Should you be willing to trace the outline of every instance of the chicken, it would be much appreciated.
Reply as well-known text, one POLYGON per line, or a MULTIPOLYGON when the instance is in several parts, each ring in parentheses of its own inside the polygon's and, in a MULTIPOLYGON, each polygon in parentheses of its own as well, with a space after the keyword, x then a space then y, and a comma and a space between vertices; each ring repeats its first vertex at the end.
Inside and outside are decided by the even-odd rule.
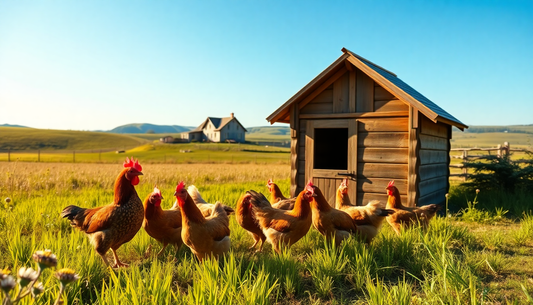
POLYGON ((182 222, 182 227, 181 236, 183 241, 197 257, 201 261, 210 256, 218 257, 226 253, 230 250, 230 239, 229 218, 221 203, 214 204, 213 210, 210 216, 204 217, 201 211, 195 203, 190 195, 184 187, 184 183, 180 182, 176 188, 175 195, 181 212, 182 222))
POLYGON ((235 214, 236 219, 239 225, 246 230, 251 234, 255 242, 250 248, 251 249, 255 248, 259 241, 261 241, 260 248, 256 251, 258 252, 262 251, 263 244, 266 239, 266 237, 256 221, 250 201, 251 195, 247 193, 245 195, 241 196, 237 203, 235 214))
POLYGON ((314 185, 314 192, 316 195, 311 202, 312 214, 312 222, 314 227, 325 237, 329 244, 331 242, 331 238, 334 238, 336 246, 339 246, 344 239, 348 238, 351 234, 355 234, 358 230, 354 220, 345 212, 332 207, 329 204, 319 188, 314 185))
POLYGON ((161 207, 161 202, 163 198, 159 189, 155 187, 153 192, 147 196, 144 202, 144 214, 143 229, 153 238, 164 245, 162 248, 157 254, 158 257, 164 251, 168 244, 174 245, 177 251, 180 249, 183 243, 181 236, 182 222, 181 213, 179 209, 175 209, 163 210, 161 207))
POLYGON ((109 263, 105 256, 108 250, 111 249, 115 260, 113 268, 120 267, 127 267, 128 265, 121 262, 116 254, 116 250, 123 244, 129 241, 134 237, 141 227, 144 219, 144 212, 143 203, 136 192, 135 187, 139 182, 139 175, 142 175, 142 168, 137 160, 127 158, 123 165, 125 167, 117 177, 114 186, 114 202, 105 206, 94 208, 83 208, 73 205, 68 206, 64 208, 60 215, 69 220, 71 225, 88 234, 91 242, 97 252, 109 267, 109 263))
POLYGON ((296 198, 286 198, 282 193, 280 189, 272 180, 273 179, 269 179, 267 183, 267 186, 271 195, 270 197, 270 201, 272 205, 272 207, 279 209, 286 210, 291 210, 293 209, 296 198))
MULTIPOLYGON (((202 197, 195 185, 190 185, 187 189, 187 191, 192 198, 195 203, 201 211, 204 217, 206 217, 210 216, 212 212, 215 205, 216 204, 207 203, 202 197)), ((234 212, 234 209, 226 205, 222 204, 222 206, 228 215, 229 215, 234 212)), ((171 209, 179 209, 178 202, 176 201, 171 209)))
POLYGON ((263 194, 251 190, 246 193, 250 195, 247 200, 253 205, 253 210, 256 220, 266 237, 268 242, 272 244, 273 248, 277 253, 281 252, 281 246, 290 247, 304 236, 308 232, 312 222, 312 215, 310 203, 314 194, 314 188, 310 181, 304 190, 297 196, 294 208, 290 211, 273 208, 270 203, 263 194))
POLYGON ((400 235, 402 226, 407 227, 413 225, 420 224, 425 229, 429 225, 429 221, 434 217, 436 213, 441 207, 441 205, 433 204, 427 205, 420 207, 406 207, 402 205, 399 191, 394 185, 394 181, 390 181, 386 189, 388 194, 387 209, 391 209, 395 211, 394 214, 387 216, 387 220, 397 234, 400 235))
POLYGON ((364 242, 369 243, 374 239, 381 227, 383 222, 387 216, 394 213, 394 211, 389 209, 385 209, 384 205, 381 201, 375 200, 371 201, 364 206, 355 206, 351 204, 348 194, 348 180, 346 177, 337 190, 336 195, 336 208, 345 212, 355 221, 360 235, 364 242))

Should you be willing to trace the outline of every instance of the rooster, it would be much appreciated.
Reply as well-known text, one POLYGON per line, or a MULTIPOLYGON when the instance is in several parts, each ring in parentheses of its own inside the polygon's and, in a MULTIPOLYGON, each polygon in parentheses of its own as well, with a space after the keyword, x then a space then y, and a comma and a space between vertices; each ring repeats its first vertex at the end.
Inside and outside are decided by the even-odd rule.
POLYGON ((161 206, 161 202, 163 198, 159 189, 155 187, 153 192, 147 196, 144 202, 144 207, 145 213, 143 225, 144 230, 153 238, 164 245, 157 255, 158 256, 163 253, 168 244, 174 245, 177 252, 181 247, 183 243, 181 236, 182 222, 181 213, 179 209, 162 210, 161 206))
POLYGON ((353 219, 345 212, 332 207, 329 204, 319 188, 314 186, 314 192, 316 195, 311 202, 313 226, 324 236, 329 243, 333 237, 334 238, 336 246, 340 245, 342 241, 350 236, 350 234, 354 234, 358 232, 358 229, 353 219))
POLYGON ((252 206, 250 202, 251 194, 247 193, 245 195, 241 196, 237 203, 235 214, 236 219, 239 225, 246 230, 251 234, 255 242, 249 249, 254 249, 259 242, 262 241, 257 252, 262 251, 263 245, 266 238, 262 230, 257 223, 253 211, 252 206))
POLYGON ((111 249, 115 260, 113 268, 122 267, 127 267, 128 265, 120 261, 115 251, 123 244, 129 241, 134 237, 141 227, 144 219, 144 212, 143 203, 136 192, 135 187, 139 182, 139 175, 142 175, 142 168, 137 160, 127 158, 123 165, 125 167, 117 177, 114 186, 114 198, 113 203, 105 206, 94 208, 83 208, 73 205, 68 206, 64 208, 60 215, 69 220, 71 225, 88 234, 91 242, 97 252, 109 267, 109 263, 105 256, 108 250, 111 249))
POLYGON ((289 211, 273 208, 270 203, 263 194, 251 190, 246 193, 250 195, 247 200, 252 204, 255 217, 268 242, 272 244, 274 250, 280 254, 280 247, 285 246, 289 247, 306 235, 312 223, 312 214, 310 204, 313 196, 315 196, 313 185, 310 181, 304 190, 298 195, 293 209, 289 211))
POLYGON ((272 207, 279 209, 286 210, 291 210, 293 209, 296 198, 286 198, 282 193, 278 185, 273 182, 270 178, 267 183, 267 186, 271 195, 270 197, 270 201, 272 205, 272 207))
POLYGON ((386 189, 388 194, 387 209, 391 209, 395 211, 394 214, 387 216, 387 221, 398 235, 400 235, 402 226, 407 227, 413 225, 420 224, 425 229, 429 225, 429 221, 434 217, 436 213, 442 206, 435 204, 426 205, 421 207, 406 207, 402 205, 399 191, 394 184, 394 181, 390 181, 386 189))
POLYGON ((210 216, 204 217, 201 211, 195 203, 190 195, 184 187, 184 183, 180 181, 174 194, 176 198, 181 212, 182 222, 182 227, 181 236, 183 241, 197 257, 201 261, 210 256, 218 257, 228 252, 230 248, 230 239, 229 218, 221 203, 216 203, 210 216))
MULTIPOLYGON (((207 203, 202 197, 196 186, 192 185, 190 185, 187 189, 187 191, 191 197, 202 213, 204 217, 206 217, 210 216, 212 212, 215 205, 216 204, 207 203)), ((222 206, 228 215, 229 215, 234 212, 234 209, 226 205, 222 204, 222 206)), ((178 202, 176 201, 171 209, 179 209, 178 202)))
POLYGON ((381 227, 383 222, 387 216, 392 214, 395 212, 390 209, 385 209, 381 201, 375 200, 371 201, 364 206, 353 206, 348 195, 348 180, 346 177, 337 189, 336 196, 336 208, 345 212, 355 221, 360 235, 364 241, 364 242, 369 243, 374 239, 381 227))

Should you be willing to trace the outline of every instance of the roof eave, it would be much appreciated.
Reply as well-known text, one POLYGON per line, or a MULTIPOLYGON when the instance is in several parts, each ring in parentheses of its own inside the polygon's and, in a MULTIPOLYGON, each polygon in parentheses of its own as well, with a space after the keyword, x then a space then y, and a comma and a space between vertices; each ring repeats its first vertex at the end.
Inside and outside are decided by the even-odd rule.
POLYGON ((305 86, 301 89, 281 106, 265 119, 271 124, 282 121, 280 120, 283 116, 286 109, 290 107, 290 105, 304 97, 308 94, 310 90, 322 80, 328 73, 332 71, 340 65, 344 65, 343 61, 344 62, 350 55, 346 53, 342 55, 334 62, 324 70, 305 86))
POLYGON ((460 122, 451 120, 448 119, 440 116, 438 116, 436 120, 436 121, 444 123, 449 125, 454 126, 463 131, 468 128, 468 126, 460 122))

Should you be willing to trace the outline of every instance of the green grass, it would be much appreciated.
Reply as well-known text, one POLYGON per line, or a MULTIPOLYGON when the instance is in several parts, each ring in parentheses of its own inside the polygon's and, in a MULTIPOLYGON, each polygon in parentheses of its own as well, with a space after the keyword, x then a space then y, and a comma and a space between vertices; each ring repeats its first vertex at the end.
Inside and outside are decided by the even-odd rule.
MULTIPOLYGON (((75 269, 81 280, 68 286, 65 295, 68 304, 358 304, 499 304, 525 304, 533 293, 533 284, 527 280, 533 276, 533 218, 529 214, 487 222, 466 221, 453 210, 449 218, 439 216, 433 219, 427 232, 416 229, 406 230, 398 237, 386 222, 371 246, 362 244, 355 238, 348 239, 339 247, 330 246, 314 228, 301 240, 280 255, 274 254, 270 245, 265 245, 263 252, 255 254, 248 249, 253 239, 230 217, 232 250, 224 259, 199 263, 186 246, 177 253, 169 247, 159 258, 155 256, 161 246, 141 229, 132 241, 118 249, 119 258, 132 266, 116 271, 107 270, 84 234, 70 227, 67 221, 58 216, 63 207, 72 204, 88 207, 102 206, 112 200, 112 183, 121 165, 111 164, 74 164, 10 163, 0 162, 0 197, 5 198, 8 194, 14 201, 0 212, 0 265, 16 271, 19 267, 32 265, 31 255, 37 249, 50 249, 58 256, 58 268, 67 267, 75 269)), ((163 209, 173 204, 172 192, 179 179, 197 185, 205 200, 212 202, 219 200, 233 207, 241 194, 248 189, 266 192, 265 181, 272 177, 286 194, 289 188, 288 165, 209 164, 205 165, 181 164, 143 164, 144 177, 136 188, 143 199, 156 183, 163 193, 163 209)), ((43 276, 47 290, 37 304, 50 304, 58 292, 58 284, 51 274, 56 270, 47 270, 43 276)), ((483 210, 486 199, 481 191, 475 209, 483 210)), ((29 298, 19 304, 31 304, 29 298)))
POLYGON ((9 154, 5 152, 0 153, 0 161, 7 161, 38 162, 101 163, 121 163, 125 158, 125 156, 134 156, 146 162, 171 164, 180 163, 289 163, 290 149, 277 147, 266 147, 257 145, 245 144, 211 143, 200 143, 166 144, 157 142, 142 145, 126 150, 122 153, 110 152, 101 152, 97 149, 92 152, 78 152, 73 151, 65 152, 44 151, 38 152, 12 152, 9 154))
POLYGON ((129 149, 141 145, 147 141, 127 135, 122 135, 100 132, 56 130, 25 128, 7 127, 0 127, 0 150, 5 151, 9 149, 13 151, 22 150, 97 150, 101 149, 106 150, 129 149))

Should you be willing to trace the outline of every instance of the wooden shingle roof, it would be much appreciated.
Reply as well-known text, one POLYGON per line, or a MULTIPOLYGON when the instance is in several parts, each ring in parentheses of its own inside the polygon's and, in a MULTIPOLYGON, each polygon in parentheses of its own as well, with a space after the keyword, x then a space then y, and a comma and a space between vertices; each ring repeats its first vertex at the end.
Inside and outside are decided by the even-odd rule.
POLYGON ((349 62, 370 77, 378 84, 402 101, 412 106, 434 122, 442 122, 456 127, 462 130, 469 127, 417 91, 399 78, 393 73, 350 51, 344 48, 341 50, 344 54, 340 57, 320 74, 269 116, 267 120, 272 124, 276 122, 282 122, 287 116, 291 104, 299 102, 314 90, 337 70, 340 65, 345 65, 345 62, 349 62))

